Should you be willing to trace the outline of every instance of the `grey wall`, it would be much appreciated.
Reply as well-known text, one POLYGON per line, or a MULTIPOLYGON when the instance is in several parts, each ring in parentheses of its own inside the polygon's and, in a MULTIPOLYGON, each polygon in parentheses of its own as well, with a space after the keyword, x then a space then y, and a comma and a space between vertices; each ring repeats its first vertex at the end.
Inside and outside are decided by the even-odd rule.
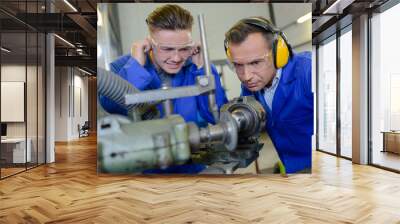
POLYGON ((75 68, 71 67, 56 67, 55 70, 55 122, 56 128, 55 137, 55 141, 69 141, 78 138, 78 124, 83 125, 88 119, 88 77, 75 68), (82 110, 80 114, 80 109, 82 110))
MULTIPOLYGON (((234 23, 243 18, 251 16, 263 16, 270 19, 269 10, 269 6, 273 7, 277 27, 283 27, 294 22, 300 17, 311 11, 311 4, 293 4, 277 4, 255 3, 207 3, 198 4, 194 3, 185 3, 180 5, 191 12, 195 19, 193 34, 194 39, 200 41, 197 17, 198 13, 204 13, 205 19, 206 31, 210 57, 211 60, 224 59, 225 55, 223 46, 224 34, 234 23)), ((123 52, 128 53, 131 45, 133 41, 143 39, 148 35, 145 19, 149 13, 162 4, 141 4, 119 3, 118 7, 122 46, 123 52)), ((311 40, 311 22, 310 20, 302 24, 291 26, 284 30, 290 42, 293 46, 311 40)), ((311 51, 311 43, 309 43, 308 50, 311 51)))

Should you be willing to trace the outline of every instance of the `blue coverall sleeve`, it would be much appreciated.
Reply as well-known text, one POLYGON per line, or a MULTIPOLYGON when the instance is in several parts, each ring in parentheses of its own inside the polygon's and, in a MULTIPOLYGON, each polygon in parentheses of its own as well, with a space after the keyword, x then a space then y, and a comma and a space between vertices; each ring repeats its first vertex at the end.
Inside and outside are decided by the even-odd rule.
POLYGON ((311 96, 313 95, 312 88, 312 64, 311 53, 309 52, 303 52, 304 56, 305 56, 302 62, 305 76, 304 79, 304 85, 303 85, 305 89, 304 90, 306 94, 306 95, 311 96))
POLYGON ((118 74, 123 78, 140 90, 146 90, 151 82, 154 80, 155 76, 151 73, 147 71, 145 67, 144 67, 139 63, 138 63, 136 59, 135 59, 131 57, 129 59, 123 67, 119 70, 118 74))
MULTIPOLYGON (((304 65, 302 66, 304 69, 304 82, 303 87, 304 85, 304 90, 306 97, 310 99, 309 103, 310 102, 314 102, 314 97, 312 89, 312 59, 311 52, 305 52, 303 53, 305 56, 302 63, 304 65)), ((311 126, 313 135, 314 133, 314 121, 313 119, 312 128, 311 126)), ((313 115, 314 113, 314 106, 313 108, 313 115)))
POLYGON ((128 54, 126 55, 124 55, 118 58, 114 61, 110 63, 110 68, 113 73, 118 74, 119 72, 124 66, 128 61, 130 59, 130 55, 128 54))

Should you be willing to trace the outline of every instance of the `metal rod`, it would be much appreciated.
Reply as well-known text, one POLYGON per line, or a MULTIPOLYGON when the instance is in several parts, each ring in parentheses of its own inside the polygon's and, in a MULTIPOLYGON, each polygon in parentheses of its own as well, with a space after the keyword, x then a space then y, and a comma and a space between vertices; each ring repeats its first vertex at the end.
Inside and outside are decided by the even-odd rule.
MULTIPOLYGON (((208 54, 208 49, 206 41, 206 35, 204 23, 204 16, 203 14, 199 14, 198 18, 199 20, 200 34, 202 46, 202 52, 204 64, 204 68, 205 74, 208 78, 209 76, 209 81, 214 83, 208 83, 212 85, 211 86, 215 87, 215 80, 211 78, 212 74, 211 73, 211 69, 208 54)), ((210 109, 215 121, 216 124, 219 120, 218 108, 216 104, 215 92, 214 91, 210 91, 208 96, 210 109)))
POLYGON ((204 63, 204 67, 205 75, 207 76, 211 76, 211 71, 209 62, 208 51, 208 47, 206 41, 206 33, 204 23, 204 16, 203 14, 199 14, 198 18, 199 18, 200 36, 201 37, 202 51, 204 63))
POLYGON ((133 94, 125 94, 125 104, 136 104, 150 102, 154 102, 162 100, 179 98, 183 97, 196 96, 210 91, 210 86, 203 87, 198 84, 197 85, 191 86, 175 87, 167 90, 163 89, 149 90, 140 92, 133 94))
POLYGON ((163 101, 163 103, 162 103, 165 115, 165 116, 169 116, 173 114, 173 107, 172 100, 168 99, 168 100, 163 101))
MULTIPOLYGON (((163 108, 165 115, 165 116, 169 116, 173 114, 173 108, 172 99, 168 99, 163 101, 162 102, 163 108)), ((162 88, 164 90, 168 90, 170 87, 168 83, 163 83, 162 88)))

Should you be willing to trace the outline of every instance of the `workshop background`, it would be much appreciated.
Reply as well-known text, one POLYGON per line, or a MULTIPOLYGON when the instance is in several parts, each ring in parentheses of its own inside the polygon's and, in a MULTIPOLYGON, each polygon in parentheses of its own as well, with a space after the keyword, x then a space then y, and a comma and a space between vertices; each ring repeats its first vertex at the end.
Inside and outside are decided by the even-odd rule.
MULTIPOLYGON (((285 4, 275 3, 271 4, 263 3, 204 3, 200 4, 196 3, 174 3, 190 11, 194 18, 193 31, 193 39, 200 42, 200 36, 198 16, 201 12, 204 16, 204 19, 209 58, 216 67, 221 76, 222 85, 225 88, 228 100, 240 96, 240 82, 233 70, 229 67, 227 62, 223 44, 225 32, 235 23, 240 19, 252 16, 262 16, 270 20, 279 29, 284 32, 290 44, 295 52, 312 51, 312 46, 311 3, 297 3, 285 4)), ((122 55, 130 53, 131 44, 135 41, 145 39, 148 35, 148 30, 145 20, 149 13, 159 6, 165 4, 153 3, 103 3, 98 4, 97 53, 98 67, 109 70, 109 63, 113 61, 122 55)), ((256 162, 254 162, 246 168, 239 168, 233 173, 238 174, 248 173, 257 174, 265 174, 272 173, 279 159, 275 149, 268 135, 264 131, 261 136, 260 140, 264 145, 256 162)), ((315 136, 313 136, 313 149, 315 145, 315 136)), ((313 80, 313 92, 315 89, 315 80, 313 80)))

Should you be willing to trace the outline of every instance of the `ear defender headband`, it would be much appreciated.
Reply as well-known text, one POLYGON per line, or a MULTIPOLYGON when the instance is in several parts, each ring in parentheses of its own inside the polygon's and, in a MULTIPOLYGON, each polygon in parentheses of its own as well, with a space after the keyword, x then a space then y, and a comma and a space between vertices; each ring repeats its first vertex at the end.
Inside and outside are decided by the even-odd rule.
MULTIPOLYGON (((258 17, 249 17, 251 18, 246 18, 239 21, 248 25, 259 27, 269 33, 273 34, 272 48, 273 60, 275 68, 278 69, 284 67, 293 53, 290 45, 288 42, 284 33, 276 29, 272 25, 268 20, 258 17)), ((228 42, 225 38, 224 45, 226 54, 229 60, 231 60, 231 56, 230 51, 228 47, 228 42)))

